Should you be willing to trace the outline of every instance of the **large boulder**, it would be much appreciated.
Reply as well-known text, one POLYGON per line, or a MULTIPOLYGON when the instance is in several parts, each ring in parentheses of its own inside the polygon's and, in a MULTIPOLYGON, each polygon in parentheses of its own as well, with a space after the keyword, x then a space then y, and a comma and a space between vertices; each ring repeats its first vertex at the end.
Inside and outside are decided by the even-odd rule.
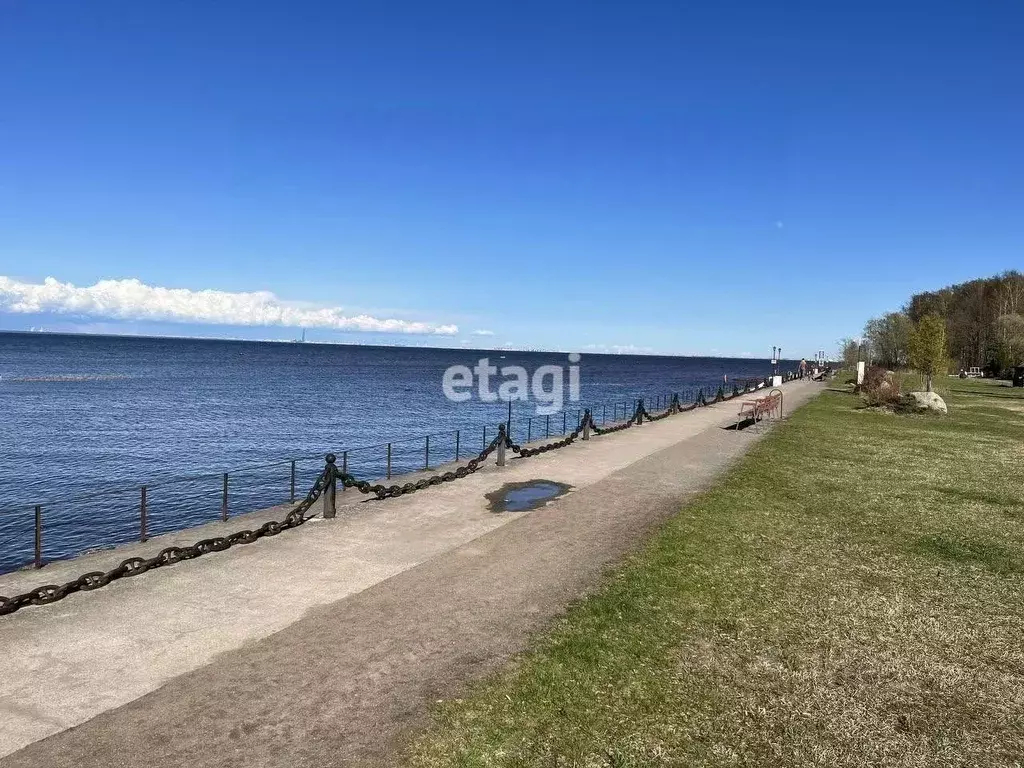
POLYGON ((947 407, 944 401, 937 393, 933 392, 916 391, 909 393, 905 399, 906 404, 913 409, 919 411, 933 411, 947 414, 947 407))

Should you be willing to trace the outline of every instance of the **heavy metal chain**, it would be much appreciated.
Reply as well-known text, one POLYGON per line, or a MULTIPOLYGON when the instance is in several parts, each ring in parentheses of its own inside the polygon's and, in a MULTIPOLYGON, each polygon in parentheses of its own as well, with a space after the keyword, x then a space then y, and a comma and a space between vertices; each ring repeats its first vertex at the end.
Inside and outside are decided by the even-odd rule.
POLYGON ((284 531, 300 526, 309 519, 306 514, 328 485, 330 475, 326 469, 320 475, 304 499, 281 520, 268 521, 255 530, 242 530, 228 536, 207 538, 189 546, 174 546, 165 548, 152 558, 133 557, 124 560, 112 570, 90 572, 62 585, 47 585, 10 597, 0 596, 0 615, 11 614, 29 605, 44 605, 55 602, 76 592, 94 590, 119 579, 137 575, 153 569, 196 558, 209 553, 227 550, 236 545, 253 543, 266 536, 274 536, 284 531))
MULTIPOLYGON (((10 597, 0 596, 0 615, 11 614, 29 605, 43 605, 55 602, 76 592, 94 590, 119 579, 137 575, 153 569, 196 558, 209 553, 223 551, 240 544, 248 544, 299 526, 311 518, 305 515, 327 488, 335 482, 381 499, 400 496, 465 477, 476 472, 484 461, 502 444, 523 458, 537 455, 565 447, 576 441, 587 426, 597 435, 610 434, 630 428, 642 422, 643 418, 655 421, 709 404, 702 388, 693 403, 682 407, 676 394, 665 411, 658 414, 649 414, 641 399, 628 420, 611 427, 598 427, 589 408, 577 428, 560 440, 532 448, 525 448, 513 442, 501 424, 497 436, 477 456, 458 468, 402 485, 371 484, 336 467, 334 454, 327 454, 325 469, 318 477, 304 499, 281 520, 268 521, 255 530, 242 530, 228 536, 207 538, 189 546, 165 548, 152 558, 133 557, 124 560, 112 570, 90 572, 62 585, 47 585, 10 597)), ((722 402, 750 391, 752 387, 748 379, 741 390, 735 382, 731 395, 726 395, 723 386, 719 388, 712 403, 722 402)))
POLYGON ((624 422, 614 426, 608 427, 598 427, 594 421, 591 414, 590 421, 591 429, 598 435, 610 434, 630 428, 637 423, 640 408, 638 407, 630 418, 624 422))
POLYGON ((412 482, 401 485, 395 484, 390 485, 372 484, 340 470, 336 467, 334 454, 327 454, 327 472, 346 488, 354 488, 364 494, 374 494, 378 499, 382 499, 404 495, 433 486, 465 477, 477 471, 480 466, 505 438, 504 425, 501 425, 498 436, 494 438, 488 446, 464 466, 412 482))
POLYGON ((541 454, 553 450, 565 447, 574 442, 581 434, 590 417, 590 412, 588 408, 584 417, 574 431, 570 433, 562 439, 551 443, 531 448, 523 448, 519 445, 513 442, 504 432, 503 425, 500 427, 501 435, 504 436, 506 447, 518 454, 523 458, 541 454))

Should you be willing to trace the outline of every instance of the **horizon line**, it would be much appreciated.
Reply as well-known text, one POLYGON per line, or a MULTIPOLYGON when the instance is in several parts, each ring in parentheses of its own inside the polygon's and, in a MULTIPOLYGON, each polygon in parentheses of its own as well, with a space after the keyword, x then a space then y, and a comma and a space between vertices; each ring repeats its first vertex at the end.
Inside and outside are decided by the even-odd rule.
MULTIPOLYGON (((167 334, 113 333, 82 331, 52 331, 43 329, 15 330, 0 328, 0 335, 92 337, 103 338, 223 342, 261 344, 283 344, 329 346, 419 349, 431 349, 472 352, 569 354, 574 352, 583 355, 677 358, 764 360, 771 360, 770 356, 761 357, 745 355, 710 355, 658 352, 610 352, 547 348, 485 347, 390 343, 366 343, 355 341, 308 340, 290 339, 250 339, 235 337, 209 336, 194 336, 167 334)), ((779 360, 797 362, 800 358, 779 358, 779 360)))

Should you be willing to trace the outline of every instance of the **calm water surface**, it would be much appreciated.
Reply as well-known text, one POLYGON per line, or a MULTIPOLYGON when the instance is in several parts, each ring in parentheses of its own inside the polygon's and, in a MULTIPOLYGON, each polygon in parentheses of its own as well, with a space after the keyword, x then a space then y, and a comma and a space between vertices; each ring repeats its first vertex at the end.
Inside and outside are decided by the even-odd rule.
MULTIPOLYGON (((454 459, 458 429, 460 458, 477 452, 507 415, 505 404, 451 403, 440 387, 444 370, 454 364, 474 365, 484 355, 499 365, 519 364, 531 371, 544 364, 566 365, 564 354, 172 339, 0 333, 0 571, 20 566, 33 557, 33 505, 43 504, 45 559, 63 558, 87 549, 139 538, 139 486, 148 483, 150 535, 218 518, 221 513, 224 471, 229 473, 229 513, 234 514, 290 500, 291 459, 296 459, 296 491, 300 498, 323 465, 323 453, 378 445, 349 453, 349 470, 368 478, 384 474, 387 458, 385 443, 391 440, 394 473, 454 459), (422 435, 433 433, 428 457, 422 435)), ((656 398, 718 384, 723 378, 758 377, 769 374, 768 360, 599 355, 584 355, 581 361, 581 403, 566 403, 568 429, 574 427, 578 407, 594 405, 597 418, 641 396, 652 406, 656 398)), ((516 440, 562 432, 562 416, 531 419, 533 406, 516 403, 512 426, 516 440)))

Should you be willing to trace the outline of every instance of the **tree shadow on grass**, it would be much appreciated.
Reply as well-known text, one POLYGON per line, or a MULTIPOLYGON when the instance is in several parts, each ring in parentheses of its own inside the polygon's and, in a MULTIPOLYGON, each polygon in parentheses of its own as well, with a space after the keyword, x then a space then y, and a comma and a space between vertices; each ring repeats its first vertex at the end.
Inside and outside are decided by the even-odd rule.
POLYGON ((980 491, 976 491, 954 487, 934 485, 931 489, 949 496, 968 501, 985 503, 997 506, 1011 507, 1016 506, 1024 506, 1024 494, 1018 498, 1002 494, 980 491))
POLYGON ((981 391, 961 389, 950 388, 949 392, 954 394, 985 398, 998 398, 1020 400, 1024 400, 1024 389, 1020 389, 1020 394, 981 391))
POLYGON ((825 391, 841 394, 853 395, 857 394, 850 385, 834 385, 826 387, 825 391))
POLYGON ((913 550, 919 554, 962 564, 977 563, 998 574, 1005 575, 1024 572, 1024 566, 1019 553, 998 543, 980 540, 965 540, 939 534, 932 534, 920 537, 913 543, 913 550))

